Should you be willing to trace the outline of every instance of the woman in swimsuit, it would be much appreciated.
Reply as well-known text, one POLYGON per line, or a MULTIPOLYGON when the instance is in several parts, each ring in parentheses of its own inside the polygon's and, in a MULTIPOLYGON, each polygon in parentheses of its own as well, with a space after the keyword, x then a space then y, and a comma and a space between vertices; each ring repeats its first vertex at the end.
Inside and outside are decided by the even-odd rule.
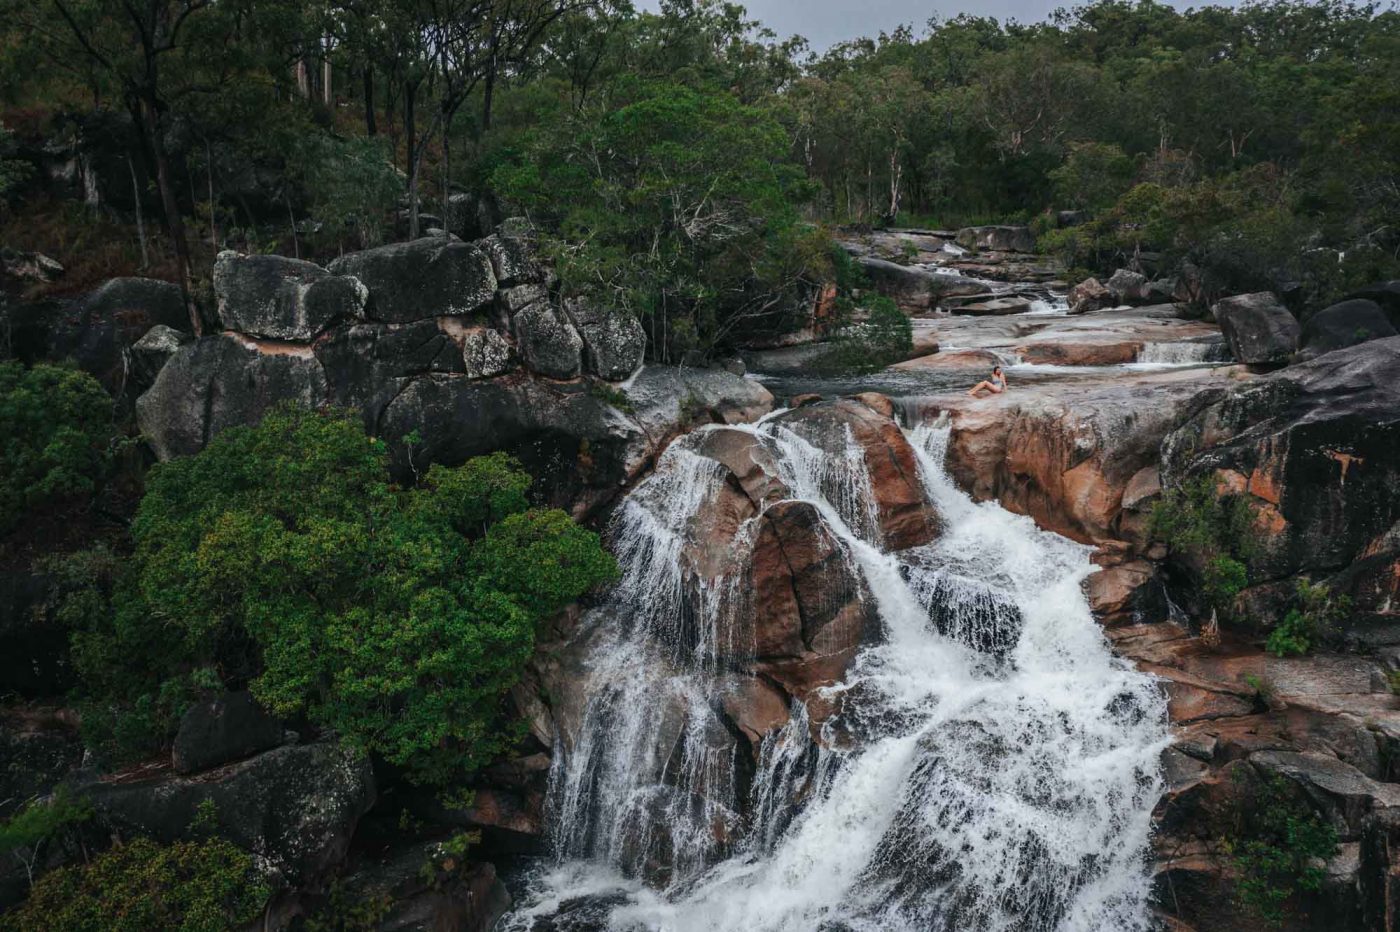
POLYGON ((969 391, 968 396, 979 397, 984 390, 993 394, 999 394, 1005 391, 1007 387, 1006 379, 1000 366, 995 366, 989 380, 982 381, 969 391))

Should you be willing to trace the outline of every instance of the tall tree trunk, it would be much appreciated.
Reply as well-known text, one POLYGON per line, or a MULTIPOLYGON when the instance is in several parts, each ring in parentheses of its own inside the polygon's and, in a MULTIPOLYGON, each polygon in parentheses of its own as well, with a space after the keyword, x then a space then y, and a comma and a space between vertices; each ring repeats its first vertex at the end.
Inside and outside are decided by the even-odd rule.
POLYGON ((496 58, 494 52, 489 61, 484 79, 481 130, 483 135, 491 129, 494 92, 497 74, 496 58))
POLYGON ((142 259, 141 270, 146 270, 149 266, 149 259, 142 207, 142 194, 132 159, 128 155, 127 159, 132 182, 136 223, 142 259))
POLYGON ((372 65, 366 63, 363 72, 363 89, 366 133, 370 138, 377 134, 374 94, 374 77, 372 65))
POLYGON ((450 118, 444 118, 442 129, 442 147, 443 151, 441 219, 444 236, 450 237, 451 233, 450 206, 450 168, 451 164, 450 147, 450 118))
POLYGON ((418 235, 418 200, 417 195, 419 164, 417 149, 415 102, 417 85, 414 81, 405 82, 404 93, 404 126, 407 145, 407 160, 409 211, 409 239, 416 239, 418 235))
POLYGON ((323 103, 328 109, 333 105, 333 82, 332 65, 327 53, 327 57, 323 59, 322 75, 323 93, 323 103))
POLYGON ((194 336, 203 335, 203 327, 198 308, 194 302, 191 261, 183 221, 170 176, 169 160, 159 126, 155 102, 148 97, 140 102, 143 127, 155 161, 158 190, 161 198, 167 231, 174 246, 181 289, 194 336))

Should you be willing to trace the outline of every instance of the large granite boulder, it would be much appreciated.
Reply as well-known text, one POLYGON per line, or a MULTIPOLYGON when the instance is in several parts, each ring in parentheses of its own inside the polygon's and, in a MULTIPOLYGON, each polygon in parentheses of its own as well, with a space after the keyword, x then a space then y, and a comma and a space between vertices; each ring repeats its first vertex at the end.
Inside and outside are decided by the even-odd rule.
POLYGON ((646 334, 639 320, 630 313, 607 308, 582 298, 576 298, 565 302, 565 311, 583 340, 588 369, 599 377, 612 381, 619 381, 632 374, 642 364, 646 345, 646 334))
POLYGON ((174 769, 181 774, 193 773, 250 756, 277 746, 282 741, 283 731, 280 721, 266 712, 249 691, 238 691, 194 704, 183 715, 174 742, 172 756, 174 769))
POLYGON ((488 255, 498 283, 503 287, 546 282, 548 277, 547 271, 537 258, 534 245, 530 237, 512 232, 507 228, 493 234, 482 241, 483 248, 488 255))
POLYGON ((522 359, 530 370, 546 377, 561 380, 575 378, 581 374, 582 364, 583 340, 566 315, 552 304, 542 302, 529 305, 513 317, 513 328, 522 359))
POLYGON ((966 249, 1028 253, 1035 251, 1035 236, 1028 227, 1015 225, 989 225, 960 229, 956 235, 956 243, 966 249))
POLYGON ((1067 300, 1072 314, 1081 314, 1115 306, 1117 302, 1114 293, 1096 278, 1091 277, 1073 286, 1067 294, 1067 300))
POLYGON ((225 250, 216 260, 212 276, 220 322, 225 329, 267 339, 308 342, 333 324, 361 318, 369 292, 358 279, 348 275, 333 275, 314 263, 276 255, 245 255, 225 250))
POLYGON ((1400 279, 1377 282, 1362 288, 1346 296, 1347 300, 1358 299, 1371 301, 1377 304, 1387 316, 1393 326, 1400 332, 1400 279))
POLYGON ((322 403, 328 394, 325 374, 310 346, 272 345, 234 334, 223 334, 201 338, 183 348, 161 370, 153 386, 137 400, 136 414, 143 435, 160 459, 191 454, 203 448, 214 435, 228 426, 256 423, 268 409, 286 400, 313 407, 322 403))
POLYGON ((1330 306, 1310 316, 1303 325, 1301 333, 1302 355, 1307 358, 1368 341, 1396 336, 1397 332, 1389 318, 1378 304, 1368 299, 1350 299, 1330 306))
POLYGON ((147 835, 165 843, 190 837, 205 800, 212 803, 220 834, 238 846, 265 859, 294 885, 322 877, 343 860, 356 825, 376 800, 375 780, 367 757, 333 742, 281 747, 220 770, 193 777, 167 775, 133 782, 97 781, 78 788, 91 801, 98 824, 112 833, 147 835))
POLYGON ((891 298, 902 309, 912 312, 924 312, 934 309, 942 297, 949 296, 986 294, 990 290, 985 282, 952 274, 939 274, 924 268, 907 266, 869 256, 863 256, 856 259, 858 264, 877 292, 891 298))
POLYGON ((1126 269, 1117 269, 1105 284, 1109 290, 1120 304, 1140 304, 1146 302, 1149 297, 1149 286, 1148 279, 1142 274, 1126 269))
POLYGON ((114 278, 81 299, 55 303, 46 315, 32 339, 39 343, 39 357, 55 360, 69 359, 94 376, 113 394, 122 394, 127 390, 130 377, 127 352, 152 328, 159 325, 188 331, 190 322, 180 289, 172 283, 147 278, 114 278))
POLYGON ((341 256, 328 266, 334 274, 355 276, 369 289, 367 316, 373 320, 388 323, 407 323, 432 317, 468 315, 489 305, 495 298, 497 281, 490 258, 476 245, 441 236, 433 236, 341 256))
POLYGON ((1278 300, 1272 293, 1263 292, 1235 296, 1223 299, 1212 306, 1211 310, 1235 356, 1241 362, 1253 365, 1279 364, 1285 362, 1297 350, 1300 333, 1298 321, 1278 300))
MULTIPOLYGON (((511 904, 511 897, 490 863, 465 861, 448 851, 441 842, 423 842, 399 847, 381 855, 363 858, 352 871, 338 879, 338 893, 341 903, 377 916, 373 927, 380 932, 489 932, 511 904)), ((328 917, 339 921, 334 904, 329 904, 328 917)), ((312 920, 320 917, 313 911, 312 920)))

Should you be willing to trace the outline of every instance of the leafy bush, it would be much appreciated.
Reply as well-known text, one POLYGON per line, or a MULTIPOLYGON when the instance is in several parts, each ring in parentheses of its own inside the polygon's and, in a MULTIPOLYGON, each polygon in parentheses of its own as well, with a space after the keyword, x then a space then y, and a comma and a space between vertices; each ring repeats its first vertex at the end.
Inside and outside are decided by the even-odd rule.
POLYGON ((84 799, 71 797, 65 786, 60 786, 51 797, 30 802, 0 826, 0 853, 8 853, 23 867, 31 884, 34 879, 34 871, 49 844, 72 827, 87 820, 91 814, 91 805, 84 799))
POLYGON ((1317 862, 1324 862, 1336 853, 1338 838, 1333 827, 1292 796, 1283 778, 1275 777, 1248 796, 1236 813, 1237 825, 1233 836, 1224 840, 1224 847, 1238 876, 1237 891, 1241 903, 1269 923, 1277 924, 1284 919, 1286 902, 1299 891, 1319 892, 1325 879, 1325 869, 1317 862))
POLYGON ((444 783, 490 759, 509 739, 498 706, 533 650, 535 623, 614 575, 616 566, 595 535, 578 527, 563 512, 527 508, 528 477, 502 453, 475 459, 454 470, 434 465, 419 488, 402 490, 389 483, 387 444, 366 436, 357 417, 284 408, 268 415, 259 427, 225 430, 202 453, 154 468, 132 530, 135 546, 130 579, 117 592, 115 613, 75 637, 75 661, 99 708, 108 708, 109 747, 163 740, 180 708, 203 687, 248 683, 263 705, 280 716, 302 715, 404 768, 417 780, 444 783))
POLYGON ((1299 578, 1296 587, 1296 603, 1270 633, 1265 647, 1279 657, 1306 654, 1315 646, 1320 637, 1344 617, 1350 609, 1350 599, 1344 596, 1333 599, 1326 584, 1313 584, 1308 578, 1299 578))
POLYGON ((832 340, 832 348, 819 359, 818 364, 821 369, 837 372, 872 372, 908 357, 913 347, 911 322, 892 300, 884 296, 867 294, 861 304, 868 311, 864 320, 847 324, 836 332, 832 340))
POLYGON ((28 369, 16 362, 0 362, 0 534, 12 529, 27 510, 42 504, 89 497, 95 493, 107 467, 113 433, 111 399, 91 376, 75 369, 41 364, 28 369))
POLYGON ((226 841, 215 839, 162 845, 141 837, 98 856, 88 864, 62 868, 45 875, 34 886, 28 900, 12 915, 17 932, 144 932, 155 929, 178 930, 182 932, 223 932, 256 919, 271 891, 251 856, 226 841))
POLYGON ((1196 564, 1201 574, 1203 595, 1208 606, 1226 616, 1232 599, 1249 584, 1246 562, 1253 550, 1251 531, 1253 513, 1247 501, 1240 495, 1221 493, 1210 475, 1166 489, 1149 514, 1148 531, 1152 537, 1165 543, 1177 554, 1196 564))
POLYGON ((1081 207, 1098 208, 1113 204, 1129 187, 1134 168, 1133 162, 1117 145, 1093 142, 1072 143, 1065 161, 1047 174, 1058 196, 1066 207, 1081 207))

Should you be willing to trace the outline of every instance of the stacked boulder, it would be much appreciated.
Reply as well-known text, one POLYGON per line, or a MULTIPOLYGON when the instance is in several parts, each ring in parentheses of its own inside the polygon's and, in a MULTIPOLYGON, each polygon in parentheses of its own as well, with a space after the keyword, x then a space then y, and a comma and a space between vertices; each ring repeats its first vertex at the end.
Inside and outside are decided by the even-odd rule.
MULTIPOLYGON (((539 477, 549 500, 585 511, 642 468, 668 436, 669 424, 647 424, 647 383, 670 377, 647 369, 628 383, 643 401, 623 402, 617 389, 597 390, 597 380, 619 381, 639 373, 647 337, 636 318, 577 298, 563 303, 552 293, 553 271, 538 257, 529 230, 509 221, 483 240, 468 242, 440 235, 345 255, 325 266, 279 256, 219 255, 213 277, 220 331, 193 341, 162 330, 139 348, 142 366, 159 372, 135 406, 140 430, 160 459, 195 453, 227 427, 256 423, 273 406, 284 403, 357 410, 370 434, 390 441, 402 479, 433 462, 453 463, 501 448, 513 453, 539 477)), ((757 383, 707 370, 689 370, 685 389, 719 418, 765 412, 772 399, 757 383)))

